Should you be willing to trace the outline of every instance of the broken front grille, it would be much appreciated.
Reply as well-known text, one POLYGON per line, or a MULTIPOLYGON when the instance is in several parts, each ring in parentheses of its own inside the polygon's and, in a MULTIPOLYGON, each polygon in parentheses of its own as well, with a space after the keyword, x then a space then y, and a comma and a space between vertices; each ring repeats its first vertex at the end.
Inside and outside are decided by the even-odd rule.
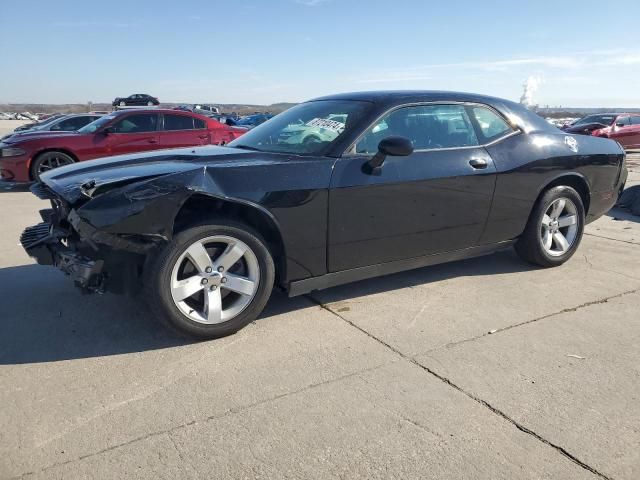
POLYGON ((21 235, 20 242, 24 249, 28 249, 32 248, 48 238, 50 230, 50 224, 45 222, 26 228, 21 235))
POLYGON ((53 193, 43 182, 39 182, 33 185, 29 188, 34 195, 43 200, 49 200, 55 198, 53 193))

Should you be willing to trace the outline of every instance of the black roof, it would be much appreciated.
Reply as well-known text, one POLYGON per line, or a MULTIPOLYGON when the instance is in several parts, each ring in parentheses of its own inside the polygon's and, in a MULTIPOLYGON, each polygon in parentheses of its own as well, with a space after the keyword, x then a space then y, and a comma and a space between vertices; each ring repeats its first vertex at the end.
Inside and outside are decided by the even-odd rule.
POLYGON ((477 103, 489 105, 501 112, 520 128, 527 132, 540 131, 557 131, 557 128, 551 125, 542 118, 522 105, 509 100, 478 94, 448 91, 412 90, 399 90, 395 91, 371 91, 336 94, 317 98, 309 101, 320 100, 339 100, 364 101, 376 104, 379 109, 391 108, 399 104, 444 101, 477 103))
POLYGON ((446 100, 450 101, 475 102, 491 104, 498 103, 502 103, 506 100, 484 95, 469 93, 448 91, 426 90, 391 90, 389 91, 369 91, 345 93, 336 94, 317 98, 312 100, 342 100, 365 101, 376 103, 389 103, 418 101, 422 102, 427 101, 441 101, 446 100))

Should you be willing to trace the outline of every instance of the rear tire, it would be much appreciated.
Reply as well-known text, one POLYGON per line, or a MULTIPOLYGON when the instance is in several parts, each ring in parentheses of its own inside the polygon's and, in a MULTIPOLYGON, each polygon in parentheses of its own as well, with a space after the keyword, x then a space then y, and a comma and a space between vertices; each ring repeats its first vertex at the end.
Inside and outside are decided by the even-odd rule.
POLYGON ((35 158, 30 168, 31 178, 35 181, 40 181, 40 175, 45 172, 59 167, 72 164, 75 162, 72 157, 62 152, 56 151, 43 152, 35 158))
POLYGON ((204 339, 218 338, 233 334, 257 318, 264 308, 272 291, 275 275, 274 262, 268 249, 258 233, 246 225, 219 219, 213 224, 201 224, 182 231, 153 258, 144 273, 144 295, 153 313, 172 327, 185 334, 204 339))
POLYGON ((582 239, 585 221, 584 205, 580 196, 573 188, 566 186, 558 186, 550 189, 544 193, 534 207, 524 232, 515 245, 515 250, 521 258, 530 263, 544 267, 553 267, 561 265, 571 258, 577 249, 582 239))

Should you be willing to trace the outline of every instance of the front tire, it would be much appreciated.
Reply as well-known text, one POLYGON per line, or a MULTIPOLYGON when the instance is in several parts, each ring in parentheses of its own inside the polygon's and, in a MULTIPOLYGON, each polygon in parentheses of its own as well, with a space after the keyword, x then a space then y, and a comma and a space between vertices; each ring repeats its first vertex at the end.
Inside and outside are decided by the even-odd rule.
POLYGON ((73 164, 74 160, 72 157, 62 152, 56 151, 48 151, 50 152, 45 152, 37 156, 34 160, 31 166, 31 176, 34 181, 40 181, 40 175, 50 170, 67 165, 73 164))
POLYGON ((145 296, 153 313, 181 332, 195 337, 207 339, 217 338, 233 334, 257 318, 264 308, 272 291, 275 275, 274 262, 268 249, 259 234, 246 225, 220 220, 214 224, 198 225, 181 232, 160 252, 145 270, 144 281, 145 296))
POLYGON ((522 259, 530 263, 544 267, 552 267, 561 265, 571 258, 577 249, 582 239, 585 221, 584 205, 580 196, 573 188, 566 186, 557 186, 546 191, 535 205, 525 230, 515 245, 516 251, 522 259))

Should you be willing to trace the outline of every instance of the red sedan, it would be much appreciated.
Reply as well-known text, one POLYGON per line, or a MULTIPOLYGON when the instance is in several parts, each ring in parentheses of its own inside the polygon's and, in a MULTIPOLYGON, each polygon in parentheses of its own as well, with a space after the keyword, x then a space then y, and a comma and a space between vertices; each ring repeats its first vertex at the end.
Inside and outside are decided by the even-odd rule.
POLYGON ((3 180, 17 182, 28 182, 38 179, 40 174, 50 169, 76 162, 109 156, 162 149, 212 144, 225 144, 245 133, 246 129, 227 126, 214 119, 189 112, 157 109, 151 110, 139 110, 116 111, 95 121, 75 132, 66 132, 54 135, 48 132, 44 135, 32 135, 22 138, 17 136, 0 143, 0 176, 3 180))
POLYGON ((617 141, 626 149, 636 149, 640 148, 640 114, 636 113, 600 113, 587 116, 570 125, 565 126, 561 129, 569 133, 598 136, 612 139, 617 141))

